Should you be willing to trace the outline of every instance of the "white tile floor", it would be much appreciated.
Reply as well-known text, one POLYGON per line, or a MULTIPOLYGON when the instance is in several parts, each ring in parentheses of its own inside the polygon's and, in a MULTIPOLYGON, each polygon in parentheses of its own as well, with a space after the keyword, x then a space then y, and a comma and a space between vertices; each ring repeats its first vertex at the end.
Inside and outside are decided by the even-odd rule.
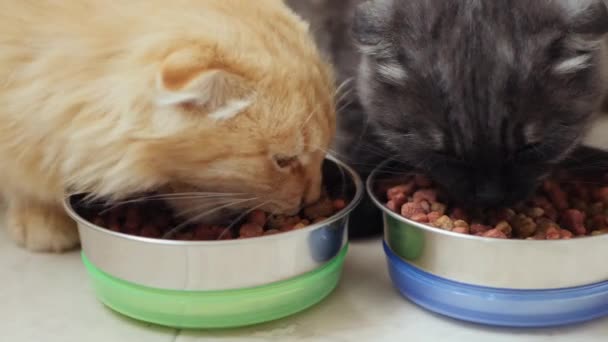
MULTIPOLYGON (((467 324, 434 315, 411 304, 399 296, 392 288, 385 268, 384 259, 379 241, 362 242, 353 244, 348 256, 342 281, 339 287, 325 302, 299 315, 273 323, 244 329, 211 332, 197 331, 180 331, 152 326, 134 321, 115 314, 95 300, 77 252, 61 255, 31 254, 14 246, 0 228, 0 341, 13 342, 164 342, 243 341, 345 341, 411 341, 415 342, 436 341, 493 341, 568 342, 578 340, 589 342, 608 341, 608 318, 586 324, 557 329, 527 330, 496 329, 467 324)), ((608 145, 608 119, 603 119, 602 124, 598 125, 588 141, 593 145, 603 147, 608 145)))
POLYGON ((494 329, 464 323, 440 317, 418 308, 400 297, 392 288, 384 265, 384 259, 379 241, 359 242, 351 247, 340 286, 325 302, 299 315, 269 324, 243 329, 211 332, 197 331, 179 331, 147 325, 117 315, 96 301, 90 288, 78 254, 52 255, 31 254, 15 247, 5 236, 3 230, 0 234, 0 278, 3 282, 0 288, 0 341, 13 342, 133 342, 137 341, 156 342, 250 341, 342 341, 346 342, 357 341, 470 341, 531 341, 569 342, 578 339, 587 342, 605 341, 608 334, 608 319, 561 329, 527 330, 494 329))

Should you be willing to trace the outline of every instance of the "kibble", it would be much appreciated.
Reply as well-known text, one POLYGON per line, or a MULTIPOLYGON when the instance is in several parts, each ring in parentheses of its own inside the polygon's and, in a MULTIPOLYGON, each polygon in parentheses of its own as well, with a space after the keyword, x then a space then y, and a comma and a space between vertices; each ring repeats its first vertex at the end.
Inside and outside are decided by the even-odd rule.
POLYGON ((511 225, 507 222, 505 221, 501 221, 496 225, 494 229, 501 232, 506 236, 508 237, 512 235, 512 229, 511 225))
MULTIPOLYGON (((313 223, 317 223, 327 219, 348 205, 346 200, 339 198, 331 199, 324 195, 320 201, 302 210, 300 214, 295 216, 272 215, 260 210, 255 210, 249 213, 244 220, 233 227, 229 225, 186 224, 174 216, 168 205, 154 201, 116 206, 95 206, 95 210, 83 205, 81 215, 97 226, 121 233, 149 238, 160 239, 164 238, 176 240, 197 241, 229 240, 251 238, 272 235, 304 228, 313 223), (174 231, 175 226, 181 228, 174 231)), ((406 191, 406 187, 399 190, 406 191)))
POLYGON ((239 238, 245 238, 258 237, 264 235, 264 231, 263 227, 254 223, 247 223, 243 225, 242 225, 239 231, 239 238))
POLYGON ((401 208, 401 214, 405 217, 411 217, 422 214, 426 214, 420 203, 416 202, 408 202, 410 203, 405 203, 401 208))
POLYGON ((454 224, 451 218, 445 215, 439 218, 439 219, 432 223, 434 226, 442 229, 451 231, 454 227, 454 224))
POLYGON ((479 235, 483 234, 492 229, 492 227, 476 223, 477 224, 472 224, 470 228, 470 234, 475 235, 479 235))
MULTIPOLYGON (((597 186, 598 182, 583 181, 562 172, 555 177, 544 182, 537 192, 531 199, 508 208, 501 208, 489 210, 467 210, 462 207, 451 205, 441 191, 427 176, 414 174, 402 180, 403 184, 384 188, 387 196, 387 208, 411 220, 444 230, 464 234, 503 239, 553 240, 568 239, 585 236, 594 236, 608 234, 608 186, 597 186)), ((600 178, 604 183, 608 182, 608 174, 600 178)))
POLYGON ((451 230, 454 232, 464 234, 469 234, 470 232, 470 228, 468 223, 462 220, 457 220, 453 222, 454 228, 451 230))
POLYGON ((429 221, 428 215, 423 213, 418 213, 411 216, 411 218, 412 220, 420 223, 428 223, 429 221))

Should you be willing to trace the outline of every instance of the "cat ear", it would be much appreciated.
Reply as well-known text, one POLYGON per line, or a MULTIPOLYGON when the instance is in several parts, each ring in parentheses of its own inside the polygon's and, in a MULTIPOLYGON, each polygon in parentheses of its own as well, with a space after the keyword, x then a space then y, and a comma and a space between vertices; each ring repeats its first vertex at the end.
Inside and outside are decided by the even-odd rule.
POLYGON ((608 0, 552 0, 557 2, 565 11, 569 21, 569 25, 572 33, 577 34, 595 36, 599 36, 608 33, 608 0))
POLYGON ((352 27, 352 34, 359 49, 362 53, 373 56, 390 54, 390 41, 387 42, 389 29, 392 22, 393 0, 371 0, 358 5, 355 11, 352 27))
POLYGON ((601 48, 603 34, 608 33, 608 0, 551 0, 557 2, 566 13, 569 33, 563 43, 563 57, 553 68, 554 72, 558 74, 572 74, 586 69, 592 66, 593 56, 595 52, 601 48))
POLYGON ((158 93, 156 100, 158 106, 178 106, 207 114, 216 119, 228 119, 240 113, 251 104, 254 92, 248 81, 244 78, 232 72, 221 67, 210 67, 212 58, 192 50, 184 50, 172 54, 163 63, 156 79, 156 85, 158 93))

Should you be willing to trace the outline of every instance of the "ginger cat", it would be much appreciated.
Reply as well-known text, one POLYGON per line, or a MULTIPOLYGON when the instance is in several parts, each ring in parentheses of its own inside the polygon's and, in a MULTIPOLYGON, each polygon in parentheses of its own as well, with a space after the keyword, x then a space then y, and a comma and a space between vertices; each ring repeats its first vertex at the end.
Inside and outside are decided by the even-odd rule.
MULTIPOLYGON (((79 0, 3 0, 0 4, 0 172, 1 190, 8 203, 6 226, 11 237, 30 250, 58 252, 78 246, 78 235, 74 224, 64 213, 62 202, 67 193, 89 192, 99 197, 119 199, 147 191, 214 193, 225 202, 241 195, 231 208, 237 210, 255 207, 274 212, 292 213, 305 204, 316 200, 320 194, 322 161, 335 131, 334 82, 330 67, 321 59, 305 24, 279 0, 140 0, 118 1, 79 0)), ((176 197, 174 206, 195 211, 204 199, 183 202, 176 197)))

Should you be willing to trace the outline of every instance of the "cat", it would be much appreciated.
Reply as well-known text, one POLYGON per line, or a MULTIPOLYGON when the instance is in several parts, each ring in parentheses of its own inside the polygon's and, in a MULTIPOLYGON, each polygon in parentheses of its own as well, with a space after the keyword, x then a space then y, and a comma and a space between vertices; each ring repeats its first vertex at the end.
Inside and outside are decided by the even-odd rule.
MULTIPOLYGON (((318 43, 336 66, 338 80, 354 79, 355 91, 343 98, 345 103, 339 105, 337 140, 334 148, 365 177, 382 159, 393 158, 424 171, 445 188, 454 200, 484 207, 507 205, 526 198, 545 175, 574 148, 585 134, 601 98, 600 39, 608 30, 608 13, 605 0, 484 1, 476 0, 378 0, 366 1, 294 0, 287 3, 310 24, 318 43)), ((367 199, 357 211, 352 234, 361 236, 378 233, 379 215, 367 199)))
MULTIPOLYGON (((64 251, 78 246, 78 235, 75 225, 64 213, 62 202, 67 193, 90 193, 92 197, 116 200, 151 191, 205 194, 217 203, 229 204, 233 210, 257 208, 275 213, 291 214, 320 197, 322 180, 321 165, 335 133, 335 83, 331 67, 321 56, 308 29, 308 25, 279 0, 132 0, 124 2, 102 1, 5 0, 0 3, 0 171, 1 191, 7 202, 6 226, 10 236, 19 244, 33 251, 64 251)), ((206 220, 200 210, 206 202, 203 195, 186 202, 176 194, 171 201, 175 207, 197 213, 197 219, 206 220)))
MULTIPOLYGON (((376 166, 387 158, 386 152, 380 149, 381 143, 370 127, 368 118, 361 104, 356 87, 356 82, 361 56, 354 42, 351 31, 352 23, 357 6, 364 0, 343 0, 339 1, 325 0, 287 0, 286 3, 299 15, 310 24, 311 31, 315 37, 317 45, 326 59, 332 64, 335 71, 336 84, 338 84, 337 105, 338 113, 337 132, 333 142, 331 152, 337 157, 355 169, 364 180, 376 166)), ((377 235, 378 231, 382 224, 379 210, 375 207, 369 196, 364 195, 361 202, 351 214, 349 222, 349 238, 354 239, 365 238, 377 235)))
POLYGON ((608 35, 605 35, 602 43, 601 52, 602 50, 601 59, 602 74, 602 78, 604 81, 603 98, 600 110, 601 110, 601 113, 605 115, 608 114, 608 80, 608 64, 608 35))

